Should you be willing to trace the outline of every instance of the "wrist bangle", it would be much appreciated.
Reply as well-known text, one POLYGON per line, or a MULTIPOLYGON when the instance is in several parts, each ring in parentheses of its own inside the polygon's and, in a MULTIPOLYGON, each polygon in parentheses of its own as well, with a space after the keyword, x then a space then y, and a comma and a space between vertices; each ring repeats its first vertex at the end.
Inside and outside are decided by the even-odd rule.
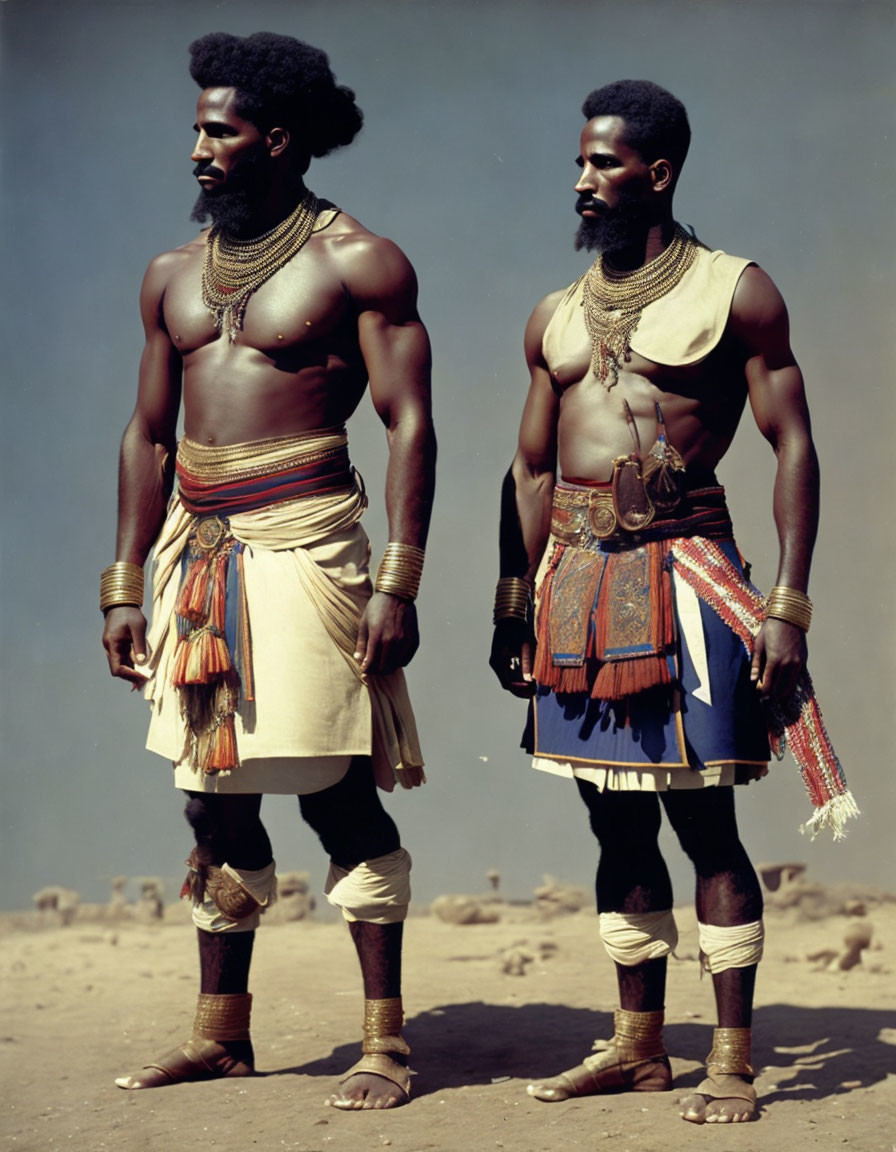
POLYGON ((425 554, 425 550, 409 544, 390 542, 386 547, 378 571, 375 583, 375 591, 389 593, 410 601, 414 600, 418 594, 425 554))
POLYGON ((766 618, 771 617, 783 620, 792 624, 807 632, 811 622, 813 607, 812 602, 806 594, 798 590, 784 586, 775 586, 769 595, 766 604, 766 618))
POLYGON ((144 572, 141 566, 130 562, 120 561, 109 566, 102 571, 100 581, 100 610, 104 612, 109 608, 119 606, 142 606, 144 591, 144 572))
POLYGON ((493 617, 494 624, 503 619, 514 618, 530 621, 532 613, 532 595, 530 582, 520 577, 505 577, 498 580, 496 590, 493 617))

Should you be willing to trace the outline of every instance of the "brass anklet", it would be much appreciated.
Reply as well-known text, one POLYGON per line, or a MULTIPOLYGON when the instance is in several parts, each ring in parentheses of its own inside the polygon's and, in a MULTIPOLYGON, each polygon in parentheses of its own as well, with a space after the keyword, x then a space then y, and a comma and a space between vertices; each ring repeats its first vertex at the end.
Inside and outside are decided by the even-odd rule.
POLYGON ((396 1053, 407 1056, 411 1050, 401 1035, 404 1017, 401 997, 383 999, 365 999, 364 1037, 361 1048, 365 1055, 377 1053, 396 1053))
POLYGON ((252 998, 250 993, 217 995, 199 993, 193 1030, 193 1036, 222 1043, 229 1042, 247 1041, 251 1038, 249 1029, 252 998))

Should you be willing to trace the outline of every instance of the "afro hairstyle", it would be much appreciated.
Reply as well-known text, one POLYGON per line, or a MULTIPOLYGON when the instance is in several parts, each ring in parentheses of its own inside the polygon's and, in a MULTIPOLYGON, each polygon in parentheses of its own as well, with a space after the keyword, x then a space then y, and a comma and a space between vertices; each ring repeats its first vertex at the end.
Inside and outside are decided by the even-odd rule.
POLYGON ((293 37, 263 31, 244 37, 219 32, 206 35, 190 44, 190 74, 201 88, 231 87, 237 90, 236 109, 240 116, 250 121, 263 132, 276 125, 288 128, 308 155, 320 157, 351 142, 362 126, 363 115, 350 88, 337 84, 325 52, 293 37))
POLYGON ((583 102, 582 111, 587 120, 600 116, 619 116, 625 123, 625 143, 636 150, 647 164, 661 158, 668 159, 679 173, 687 155, 690 142, 690 128, 685 107, 675 96, 655 83, 641 80, 621 80, 592 91, 583 102))

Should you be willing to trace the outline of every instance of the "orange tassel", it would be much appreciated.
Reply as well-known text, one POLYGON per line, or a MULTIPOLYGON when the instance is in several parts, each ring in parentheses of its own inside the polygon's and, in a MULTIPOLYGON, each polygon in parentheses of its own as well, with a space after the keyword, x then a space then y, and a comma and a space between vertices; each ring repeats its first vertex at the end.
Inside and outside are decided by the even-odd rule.
POLYGON ((204 772, 209 773, 231 770, 238 767, 234 719, 232 715, 225 715, 220 720, 204 742, 205 746, 200 762, 204 772))
POLYGON ((225 629, 226 603, 226 571, 229 557, 225 554, 215 556, 211 576, 211 583, 208 613, 208 622, 216 631, 223 633, 225 629))
POLYGON ((207 618, 210 571, 210 564, 203 560, 196 560, 189 565, 187 575, 180 593, 176 610, 178 615, 196 624, 204 624, 207 618))
POLYGON ((620 700, 657 686, 671 683, 671 677, 666 658, 661 656, 650 656, 605 663, 601 665, 595 679, 591 694, 591 698, 615 701, 620 700))
POLYGON ((188 638, 179 638, 177 644, 174 655, 174 661, 172 673, 172 682, 175 687, 182 687, 185 683, 186 669, 189 652, 189 642, 188 638))

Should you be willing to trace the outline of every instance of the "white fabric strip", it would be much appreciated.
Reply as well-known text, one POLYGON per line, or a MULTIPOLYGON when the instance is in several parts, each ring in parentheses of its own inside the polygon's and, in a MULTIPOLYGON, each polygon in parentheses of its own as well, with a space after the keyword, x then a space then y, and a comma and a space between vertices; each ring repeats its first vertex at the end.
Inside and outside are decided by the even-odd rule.
POLYGON ((713 975, 731 968, 749 967, 759 962, 763 954, 764 938, 764 924, 762 919, 742 925, 718 926, 698 923, 698 938, 704 969, 713 975))
POLYGON ((649 960, 666 956, 675 949, 678 939, 678 933, 672 909, 642 914, 599 913, 599 931, 606 950, 615 963, 628 967, 634 966, 649 960))
POLYGON ((399 922, 406 919, 411 893, 409 874, 411 866, 411 857, 405 849, 401 848, 394 852, 362 863, 348 871, 331 862, 324 892, 330 904, 341 908, 345 920, 384 924, 399 922))
POLYGON ((707 652, 699 600, 693 588, 685 580, 674 580, 676 610, 682 634, 698 680, 698 687, 692 692, 693 696, 708 705, 712 704, 707 652))

